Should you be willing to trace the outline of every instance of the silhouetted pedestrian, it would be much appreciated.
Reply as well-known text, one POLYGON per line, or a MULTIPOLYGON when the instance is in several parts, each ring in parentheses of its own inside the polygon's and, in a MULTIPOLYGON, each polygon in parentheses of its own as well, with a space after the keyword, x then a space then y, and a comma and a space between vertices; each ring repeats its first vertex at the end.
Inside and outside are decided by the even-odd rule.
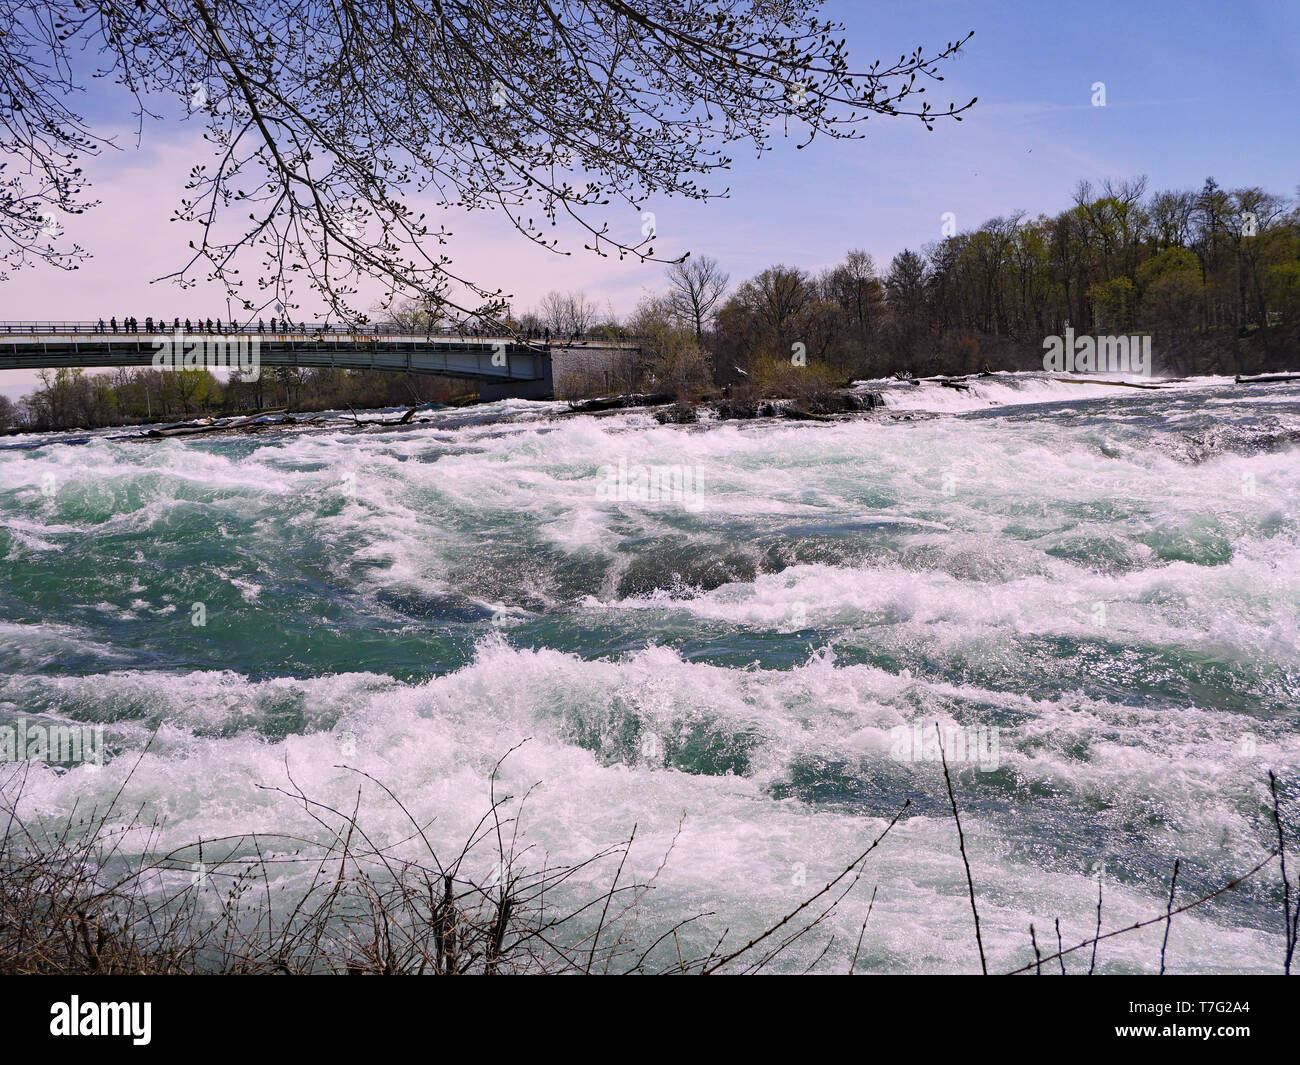
POLYGON ((185 321, 185 332, 192 332, 192 327, 191 320, 187 318, 185 321))
POLYGON ((117 332, 117 321, 115 316, 110 318, 110 324, 111 330, 115 335, 117 332))
POLYGON ((153 324, 153 318, 147 315, 146 320, 146 331, 151 333, 154 331, 153 324))
POLYGON ((98 320, 97 329, 96 331, 101 334, 105 332, 105 323, 101 316, 98 320))
POLYGON ((258 324, 258 332, 262 334, 265 330, 265 326, 263 320, 259 317, 258 324))

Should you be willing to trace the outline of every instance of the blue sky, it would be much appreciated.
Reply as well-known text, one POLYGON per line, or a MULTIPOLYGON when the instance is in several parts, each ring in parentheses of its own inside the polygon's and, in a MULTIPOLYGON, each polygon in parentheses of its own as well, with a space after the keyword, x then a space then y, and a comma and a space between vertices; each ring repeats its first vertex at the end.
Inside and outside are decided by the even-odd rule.
MULTIPOLYGON (((646 205, 656 213, 661 254, 711 254, 738 282, 777 261, 813 270, 836 262, 851 246, 867 248, 883 268, 897 251, 938 239, 945 211, 964 229, 1017 209, 1033 215, 1061 211, 1077 181, 1147 175, 1152 188, 1198 188, 1210 174, 1223 186, 1255 185, 1294 198, 1300 178, 1300 4, 1293 0, 1199 0, 963 3, 932 0, 887 3, 835 1, 823 10, 843 23, 856 70, 923 45, 930 51, 974 28, 975 36, 927 94, 935 105, 980 97, 962 123, 942 122, 929 134, 914 119, 871 120, 864 141, 819 140, 800 152, 781 139, 760 159, 741 149, 726 180, 732 197, 707 204, 669 200, 646 205), (1092 84, 1105 82, 1107 106, 1091 106, 1092 84)), ((98 81, 81 108, 128 147, 88 163, 102 206, 68 224, 69 235, 90 247, 96 257, 72 275, 41 268, 22 270, 0 286, 0 320, 168 314, 225 317, 225 292, 201 286, 185 292, 152 279, 182 264, 188 232, 169 222, 190 167, 205 158, 194 124, 148 123, 137 149, 127 100, 112 86, 98 81)), ((559 258, 530 246, 505 226, 481 216, 472 220, 447 219, 456 236, 448 250, 460 270, 514 294, 516 308, 528 307, 550 288, 581 289, 619 314, 630 310, 641 292, 662 285, 662 266, 596 258, 571 234, 572 257, 559 258)), ((0 391, 14 396, 31 389, 32 374, 0 371, 0 391)), ((625 207, 610 222, 633 237, 640 217, 625 207)))

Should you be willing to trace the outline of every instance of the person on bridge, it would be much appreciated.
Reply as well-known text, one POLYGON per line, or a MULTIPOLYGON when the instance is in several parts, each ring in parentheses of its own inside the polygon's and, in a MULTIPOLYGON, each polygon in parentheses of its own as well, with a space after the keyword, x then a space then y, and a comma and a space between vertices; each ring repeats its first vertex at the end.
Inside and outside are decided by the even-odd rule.
POLYGON ((180 321, 178 317, 176 317, 173 323, 173 327, 174 331, 180 331, 180 321))
POLYGON ((147 315, 146 320, 146 332, 150 333, 154 332, 153 322, 153 318, 147 315))
POLYGON ((111 331, 115 334, 117 333, 117 321, 115 316, 110 318, 111 331))
POLYGON ((258 333, 265 333, 265 325, 262 319, 259 317, 258 324, 258 333))
POLYGON ((191 320, 186 318, 184 327, 186 332, 192 332, 191 320))
POLYGON ((101 334, 105 332, 105 323, 101 316, 98 320, 97 328, 96 331, 101 334))
POLYGON ((213 324, 211 319, 207 319, 205 325, 206 323, 206 332, 210 334, 212 331, 212 324, 213 324))

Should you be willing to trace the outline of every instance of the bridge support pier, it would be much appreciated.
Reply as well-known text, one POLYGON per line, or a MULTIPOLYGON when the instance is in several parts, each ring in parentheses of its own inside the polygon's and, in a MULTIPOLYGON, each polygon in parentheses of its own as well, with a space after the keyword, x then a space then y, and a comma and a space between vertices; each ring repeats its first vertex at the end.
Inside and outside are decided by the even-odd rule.
POLYGON ((547 400, 554 398, 554 388, 551 359, 547 358, 540 361, 544 364, 544 377, 538 380, 505 380, 499 381, 481 380, 479 393, 481 401, 486 402, 512 398, 524 399, 547 400))

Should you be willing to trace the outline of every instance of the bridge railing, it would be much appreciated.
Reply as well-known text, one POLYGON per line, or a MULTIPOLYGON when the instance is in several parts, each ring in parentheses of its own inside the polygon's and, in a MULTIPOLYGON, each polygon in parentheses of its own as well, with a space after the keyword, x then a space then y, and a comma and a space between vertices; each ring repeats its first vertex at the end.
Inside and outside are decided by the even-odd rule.
POLYGON ((128 330, 122 320, 0 322, 0 336, 82 335, 87 336, 129 335, 134 336, 168 334, 178 328, 192 334, 256 334, 282 336, 387 336, 431 339, 440 338, 463 340, 513 340, 520 337, 531 343, 557 345, 602 343, 635 344, 638 338, 591 333, 547 336, 535 330, 523 333, 493 332, 446 326, 428 330, 416 330, 400 323, 380 322, 354 324, 293 322, 276 316, 274 330, 269 320, 238 323, 204 319, 136 320, 136 328, 128 330))

